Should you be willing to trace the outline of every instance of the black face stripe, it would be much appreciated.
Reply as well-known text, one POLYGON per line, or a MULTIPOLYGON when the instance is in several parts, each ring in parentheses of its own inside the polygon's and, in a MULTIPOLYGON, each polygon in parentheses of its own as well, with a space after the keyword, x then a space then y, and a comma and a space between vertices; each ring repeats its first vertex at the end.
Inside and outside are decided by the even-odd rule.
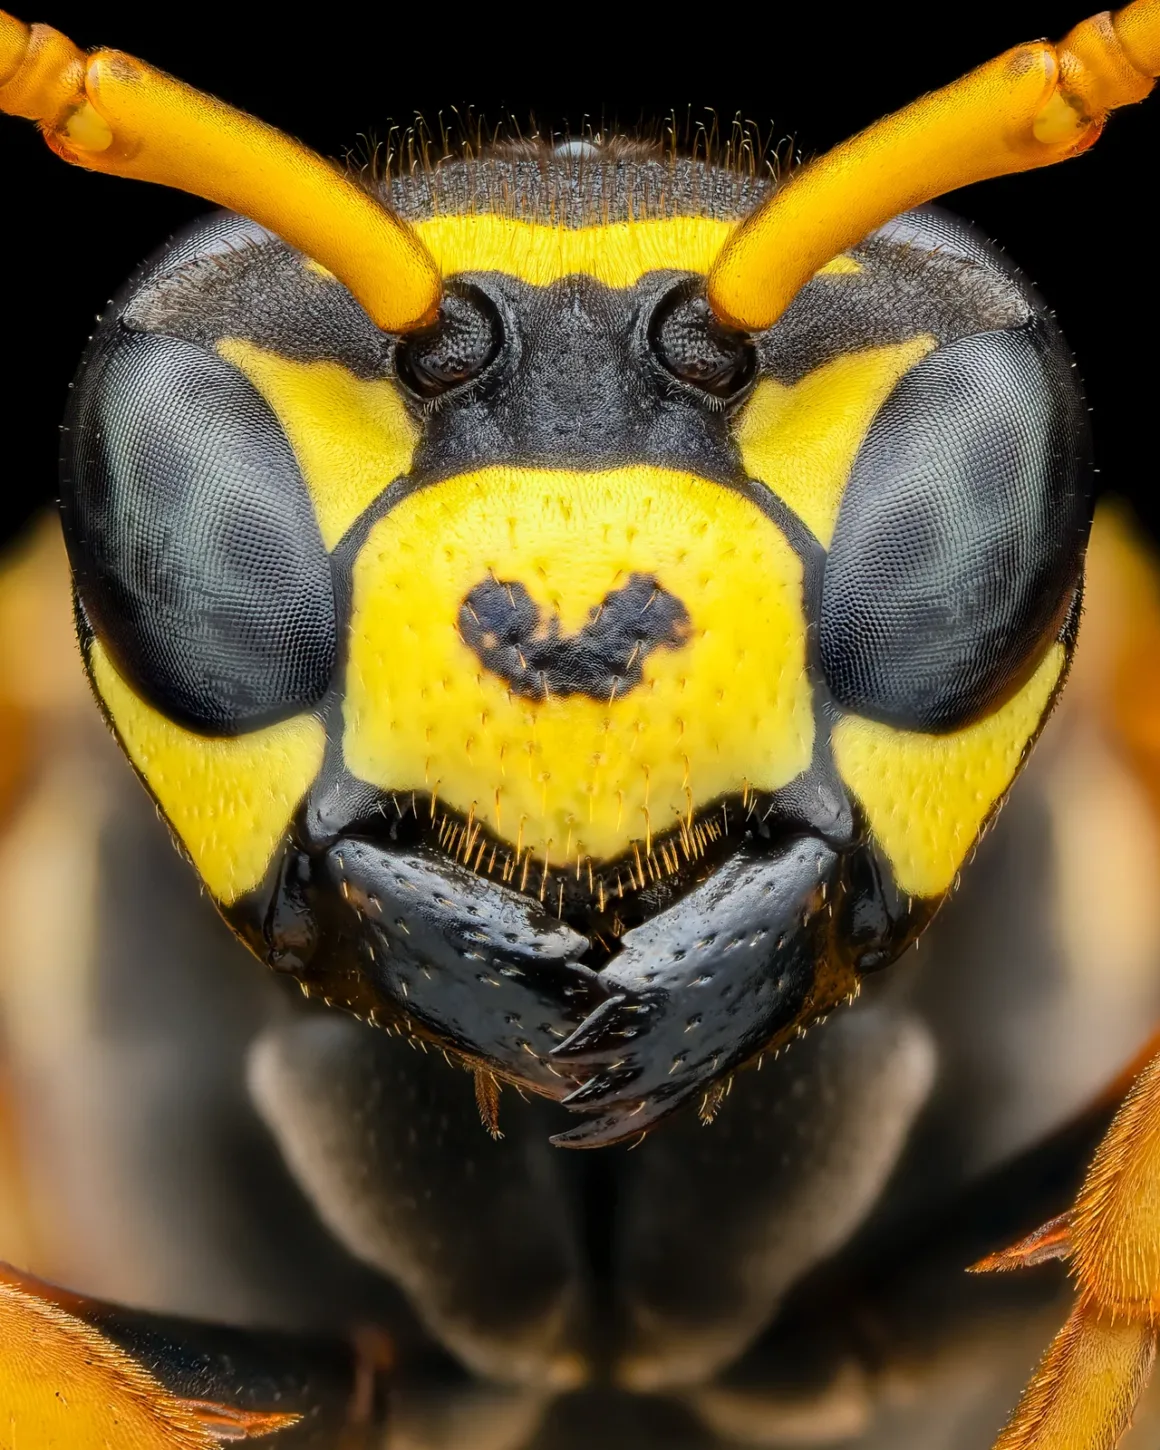
POLYGON ((127 302, 120 319, 130 330, 174 336, 213 351, 224 337, 244 340, 298 362, 335 361, 363 380, 390 376, 394 339, 379 330, 348 291, 333 278, 322 275, 274 236, 260 242, 253 237, 253 224, 234 217, 234 229, 227 229, 213 254, 185 255, 186 248, 175 247, 172 261, 164 254, 144 285, 127 302))
POLYGON ((471 589, 460 608, 458 623, 461 636, 485 666, 509 683, 515 692, 532 699, 583 694, 602 701, 625 694, 640 683, 642 666, 649 652, 659 646, 679 647, 687 640, 691 624, 686 606, 649 575, 633 574, 625 587, 609 593, 590 613, 588 624, 571 636, 561 634, 557 617, 545 617, 522 583, 489 579, 471 589))
POLYGON ((729 425, 731 414, 700 389, 678 382, 656 356, 647 331, 652 314, 674 289, 687 284, 688 274, 656 272, 629 288, 612 288, 581 274, 539 287, 503 274, 479 272, 462 279, 491 299, 501 321, 504 336, 499 354, 479 383, 422 416, 423 433, 414 457, 414 471, 434 480, 496 464, 574 469, 605 469, 642 464, 691 473, 734 485, 741 477, 739 458, 729 425))
POLYGON ((935 208, 923 208, 889 224, 851 252, 860 269, 856 274, 817 277, 801 291, 776 325, 758 338, 762 371, 787 386, 838 356, 866 348, 901 343, 925 333, 942 346, 973 333, 1019 328, 1044 307, 1024 278, 1002 262, 1001 256, 965 223, 935 208))

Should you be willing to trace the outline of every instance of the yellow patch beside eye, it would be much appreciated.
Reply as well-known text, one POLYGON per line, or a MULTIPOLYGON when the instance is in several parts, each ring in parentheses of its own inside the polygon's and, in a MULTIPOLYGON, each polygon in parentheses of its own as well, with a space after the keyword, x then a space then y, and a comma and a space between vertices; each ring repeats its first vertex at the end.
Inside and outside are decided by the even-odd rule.
POLYGON ((99 642, 94 641, 88 658, 93 679, 115 725, 125 751, 149 787, 212 895, 226 906, 260 883, 297 807, 321 765, 325 746, 324 726, 315 716, 301 715, 235 738, 207 738, 182 728, 142 701, 119 675, 99 642))
POLYGON ((1053 644, 1026 685, 997 711, 967 728, 941 736, 910 732, 858 717, 846 716, 833 727, 833 747, 838 770, 862 805, 874 837, 890 861, 900 889, 914 896, 937 897, 949 890, 984 821, 1010 786, 1027 745, 1038 729, 1058 683, 1066 659, 1062 644, 1053 644))
POLYGON ((785 502, 826 548, 831 543, 843 492, 859 448, 874 417, 901 377, 936 346, 933 338, 924 334, 906 342, 845 353, 813 370, 791 386, 767 378, 760 382, 737 422, 736 436, 746 470, 785 502))
MULTIPOLYGON (((800 562, 775 525, 740 494, 701 478, 643 466, 596 473, 494 467, 451 479, 410 495, 373 527, 356 563, 345 704, 345 762, 356 775, 386 790, 428 792, 541 862, 604 861, 688 818, 697 808, 726 793, 779 788, 810 764, 814 734, 800 562), (459 612, 473 590, 508 590, 538 616, 537 635, 572 640, 644 577, 656 584, 657 608, 683 609, 686 623, 675 636, 632 657, 624 684, 599 696, 550 684, 545 697, 532 698, 487 664, 461 633, 459 612)), ((632 621, 646 619, 638 599, 632 621)))
POLYGON ((332 549, 355 519, 393 480, 409 470, 418 433, 394 384, 386 380, 360 380, 338 363, 324 361, 304 362, 289 360, 244 340, 226 339, 217 346, 221 356, 244 373, 273 409, 295 453, 315 509, 326 548, 332 549))
MULTIPOLYGON (((412 225, 445 277, 468 271, 501 271, 534 285, 547 285, 568 275, 586 274, 611 287, 630 287, 649 271, 670 270, 707 274, 737 222, 703 217, 656 218, 577 228, 550 225, 494 214, 439 215, 412 225)), ((822 274, 841 275, 861 271, 858 262, 841 255, 822 268, 822 274)))

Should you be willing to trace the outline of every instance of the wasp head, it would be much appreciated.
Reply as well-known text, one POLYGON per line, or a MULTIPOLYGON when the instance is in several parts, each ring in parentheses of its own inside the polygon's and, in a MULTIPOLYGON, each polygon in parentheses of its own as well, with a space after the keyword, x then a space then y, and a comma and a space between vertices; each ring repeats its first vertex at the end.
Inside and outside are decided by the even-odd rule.
POLYGON ((705 279, 738 219, 757 202, 751 180, 702 162, 666 163, 653 205, 642 205, 658 161, 606 162, 589 150, 486 155, 388 183, 388 196, 445 278, 436 319, 406 333, 384 332, 334 276, 255 224, 220 215, 173 243, 116 299, 85 358, 68 425, 63 503, 86 659, 110 722, 216 902, 257 953, 325 999, 442 1045, 478 1068, 560 1100, 583 1120, 558 1141, 584 1146, 627 1138, 689 1100, 710 1111, 730 1073, 855 993, 862 974, 892 961, 930 919, 1017 771, 1061 684, 1073 637, 1091 498, 1085 413, 1065 346, 1044 306, 1013 269, 966 227, 933 210, 904 217, 821 269, 770 328, 741 332, 717 318, 705 279))

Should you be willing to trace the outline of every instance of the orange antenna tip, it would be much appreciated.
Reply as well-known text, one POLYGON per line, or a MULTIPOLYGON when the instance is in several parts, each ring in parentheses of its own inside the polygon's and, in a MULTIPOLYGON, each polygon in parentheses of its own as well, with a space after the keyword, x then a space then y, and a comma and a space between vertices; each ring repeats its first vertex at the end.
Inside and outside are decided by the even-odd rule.
POLYGON ((1144 99, 1160 69, 1160 0, 1137 0, 1119 12, 1097 16, 1076 26, 1057 47, 1042 41, 1020 46, 877 123, 803 168, 750 216, 731 237, 709 275, 709 301, 724 322, 750 331, 771 327, 814 273, 899 213, 955 189, 988 178, 1052 164, 1083 151, 1096 140, 1109 110, 1144 99))
POLYGON ((442 288, 436 263, 409 227, 334 165, 278 130, 120 52, 103 50, 87 55, 50 26, 25 26, 0 10, 0 110, 38 121, 49 145, 61 158, 89 169, 175 187, 249 216, 313 259, 345 284, 381 328, 403 332, 434 319, 442 288))

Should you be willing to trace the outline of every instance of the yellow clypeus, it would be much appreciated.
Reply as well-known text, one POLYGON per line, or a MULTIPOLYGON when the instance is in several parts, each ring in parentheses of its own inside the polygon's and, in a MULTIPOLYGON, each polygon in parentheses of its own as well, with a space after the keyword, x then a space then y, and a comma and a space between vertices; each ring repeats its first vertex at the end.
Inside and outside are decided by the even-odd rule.
POLYGON ((548 865, 605 860, 674 826, 720 796, 781 787, 810 764, 814 735, 800 561, 774 523, 738 492, 696 476, 644 465, 597 473, 496 466, 453 478, 411 494, 373 526, 353 568, 353 599, 344 700, 346 764, 355 775, 385 790, 426 792, 548 865), (578 692, 531 699, 486 666, 458 630, 460 609, 473 588, 490 579, 527 590, 545 626, 572 637, 634 576, 648 577, 687 609, 689 631, 680 644, 651 648, 640 664, 640 682, 604 699, 578 692))

